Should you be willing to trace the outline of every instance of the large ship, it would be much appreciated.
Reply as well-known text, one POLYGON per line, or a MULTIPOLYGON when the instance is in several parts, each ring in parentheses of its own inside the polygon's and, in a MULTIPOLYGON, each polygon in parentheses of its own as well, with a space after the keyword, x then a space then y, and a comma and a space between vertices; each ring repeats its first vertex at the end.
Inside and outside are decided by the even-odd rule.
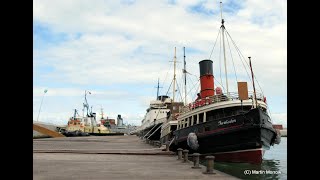
MULTIPOLYGON (((255 81, 251 63, 251 58, 249 57, 249 66, 251 73, 251 78, 253 92, 249 92, 247 82, 237 82, 234 86, 238 88, 238 92, 230 92, 228 87, 227 68, 225 67, 226 84, 224 90, 227 92, 223 94, 222 87, 214 87, 213 62, 210 58, 199 61, 200 77, 200 85, 201 89, 198 95, 197 99, 181 108, 176 121, 174 118, 172 122, 168 121, 163 127, 161 135, 165 142, 170 142, 170 149, 174 151, 178 148, 189 149, 191 153, 196 152, 203 154, 213 154, 216 161, 235 162, 246 162, 256 164, 261 163, 265 151, 275 144, 280 143, 280 134, 274 129, 267 109, 266 97, 261 93, 257 92, 254 83, 255 81)), ((220 29, 222 38, 225 65, 226 67, 225 44, 224 40, 225 30, 224 21, 221 14, 222 25, 220 29)))
POLYGON ((67 125, 65 128, 59 127, 56 130, 66 136, 85 136, 90 135, 101 136, 118 135, 122 135, 125 133, 116 132, 112 131, 110 127, 105 126, 102 122, 98 123, 96 117, 96 113, 92 112, 92 106, 90 111, 89 106, 89 105, 86 97, 88 93, 91 94, 91 92, 87 91, 85 91, 85 100, 83 104, 84 109, 83 110, 87 109, 86 113, 87 112, 85 116, 80 116, 75 108, 74 112, 73 116, 69 118, 67 125))
POLYGON ((130 130, 131 129, 127 126, 123 124, 123 120, 120 114, 118 114, 117 119, 117 123, 115 123, 115 119, 109 118, 110 117, 105 118, 103 117, 104 113, 103 114, 103 110, 101 107, 101 116, 100 123, 106 127, 113 133, 117 133, 119 135, 129 134, 130 130))
POLYGON ((68 123, 65 129, 64 130, 60 129, 60 132, 66 136, 76 136, 95 135, 105 135, 110 133, 110 130, 102 124, 98 124, 96 121, 96 115, 95 113, 91 113, 88 115, 83 117, 81 116, 77 116, 77 111, 75 108, 75 111, 74 116, 69 118, 68 123))
MULTIPOLYGON (((248 93, 247 89, 234 93, 230 92, 225 96, 219 88, 214 89, 212 70, 212 60, 204 60, 199 62, 200 66, 200 81, 201 85, 200 98, 186 106, 183 107, 180 114, 177 119, 177 130, 173 131, 174 140, 172 148, 178 147, 201 153, 213 153, 216 157, 216 161, 246 162, 253 163, 261 163, 264 151, 269 149, 277 140, 277 132, 272 126, 271 120, 267 112, 267 105, 263 96, 257 93, 248 93), (241 93, 245 94, 242 98, 241 93)), ((238 83, 238 88, 241 89, 242 84, 246 87, 246 83, 238 83)))
POLYGON ((143 118, 141 122, 141 126, 131 133, 132 134, 136 134, 141 137, 139 138, 157 141, 161 140, 160 139, 161 129, 162 125, 168 121, 168 119, 171 119, 171 114, 174 113, 178 113, 179 111, 179 106, 183 105, 183 103, 179 102, 174 102, 174 99, 173 99, 166 95, 159 95, 159 81, 158 79, 158 84, 157 99, 155 100, 151 100, 150 103, 149 107, 146 109, 146 113, 143 118))
POLYGON ((156 100, 152 100, 148 109, 147 107, 146 113, 142 121, 141 122, 141 126, 136 130, 141 138, 145 139, 156 140, 160 140, 160 133, 161 127, 163 123, 167 122, 170 117, 172 112, 177 111, 178 111, 178 108, 173 108, 179 105, 177 104, 179 103, 173 103, 171 98, 169 96, 163 95, 158 97, 156 100))

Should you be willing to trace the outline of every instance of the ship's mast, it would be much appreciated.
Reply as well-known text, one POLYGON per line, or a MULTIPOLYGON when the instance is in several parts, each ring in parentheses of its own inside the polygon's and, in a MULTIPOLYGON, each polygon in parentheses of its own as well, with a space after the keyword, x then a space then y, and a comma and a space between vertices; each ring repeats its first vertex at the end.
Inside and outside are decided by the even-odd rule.
POLYGON ((187 76, 186 72, 187 74, 186 67, 186 63, 185 56, 186 58, 185 53, 185 47, 183 47, 184 51, 184 71, 183 71, 185 78, 184 76, 185 84, 185 94, 184 92, 185 96, 185 106, 187 103, 187 97, 186 82, 186 74, 187 76))
POLYGON ((229 96, 228 82, 227 73, 227 68, 226 59, 225 48, 224 33, 225 28, 224 25, 224 19, 222 17, 222 2, 220 2, 221 14, 221 21, 222 25, 221 26, 222 32, 223 48, 224 58, 225 74, 226 81, 227 95, 229 96))
POLYGON ((74 115, 74 119, 76 119, 77 110, 75 108, 74 115))
POLYGON ((159 95, 159 79, 158 77, 158 81, 157 92, 157 99, 159 95))
POLYGON ((159 86, 159 77, 158 79, 158 84, 156 88, 157 88, 157 98, 155 99, 158 99, 159 95, 159 88, 163 88, 159 86))
POLYGON ((173 102, 175 102, 175 90, 176 76, 176 48, 175 46, 174 60, 174 71, 173 86, 173 102))
POLYGON ((103 119, 103 108, 101 106, 101 119, 103 119))
POLYGON ((251 71, 253 86, 254 94, 254 98, 255 106, 253 107, 257 107, 258 104, 257 101, 256 93, 254 81, 254 76, 252 68, 251 59, 251 57, 247 57, 249 58, 249 62, 251 71))

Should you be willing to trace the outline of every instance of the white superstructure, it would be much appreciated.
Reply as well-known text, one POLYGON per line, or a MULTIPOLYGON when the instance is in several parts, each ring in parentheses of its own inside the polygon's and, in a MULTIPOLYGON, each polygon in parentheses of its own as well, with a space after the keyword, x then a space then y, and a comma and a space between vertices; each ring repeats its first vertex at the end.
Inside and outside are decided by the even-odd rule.
POLYGON ((148 109, 147 108, 146 113, 142 121, 141 122, 141 126, 135 131, 137 132, 142 131, 160 123, 163 123, 167 121, 167 118, 170 114, 170 110, 168 106, 168 105, 172 103, 172 99, 168 96, 158 96, 157 100, 154 100, 150 101, 150 105, 148 109))

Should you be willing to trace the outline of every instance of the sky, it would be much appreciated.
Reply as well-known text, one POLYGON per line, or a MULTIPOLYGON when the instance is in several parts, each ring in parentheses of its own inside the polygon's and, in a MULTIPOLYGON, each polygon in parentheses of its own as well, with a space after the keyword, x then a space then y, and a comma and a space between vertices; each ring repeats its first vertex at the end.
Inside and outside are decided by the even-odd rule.
MULTIPOLYGON (((213 62, 213 72, 215 79, 215 87, 220 86, 226 91, 225 73, 221 40, 221 13, 219 0, 159 0, 155 1, 143 0, 54 0, 33 0, 33 120, 61 125, 65 125, 76 108, 82 116, 85 91, 91 91, 87 96, 88 104, 100 119, 101 107, 105 117, 116 119, 119 113, 126 124, 140 125, 151 100, 156 100, 158 78, 160 86, 159 91, 161 95, 168 95, 172 98, 173 61, 176 46, 176 54, 177 90, 175 100, 183 101, 184 93, 184 87, 182 71, 184 59, 183 54, 183 47, 185 47, 187 78, 187 102, 194 100, 199 89, 199 61, 210 58, 213 62)), ((287 127, 287 2, 283 0, 252 0, 248 1, 222 0, 222 14, 226 31, 225 45, 228 82, 230 92, 237 92, 237 81, 244 81, 248 82, 249 91, 253 91, 250 78, 243 67, 249 62, 247 57, 251 57, 257 91, 261 92, 266 96, 270 114, 273 122, 287 127)))

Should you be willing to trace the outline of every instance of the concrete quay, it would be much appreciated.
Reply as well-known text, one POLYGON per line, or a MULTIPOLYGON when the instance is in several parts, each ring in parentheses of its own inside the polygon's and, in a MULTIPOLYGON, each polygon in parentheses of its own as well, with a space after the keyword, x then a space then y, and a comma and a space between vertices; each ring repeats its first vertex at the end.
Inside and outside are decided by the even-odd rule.
POLYGON ((238 179, 234 177, 216 170, 214 170, 215 174, 204 174, 207 168, 201 165, 199 169, 192 169, 193 162, 184 162, 177 159, 177 155, 174 153, 145 143, 136 136, 90 136, 86 137, 65 137, 41 139, 33 139, 33 180, 52 179, 56 180, 69 179, 75 179, 79 180, 90 179, 145 179, 147 180, 152 179, 201 179, 205 180, 210 179, 238 179))

